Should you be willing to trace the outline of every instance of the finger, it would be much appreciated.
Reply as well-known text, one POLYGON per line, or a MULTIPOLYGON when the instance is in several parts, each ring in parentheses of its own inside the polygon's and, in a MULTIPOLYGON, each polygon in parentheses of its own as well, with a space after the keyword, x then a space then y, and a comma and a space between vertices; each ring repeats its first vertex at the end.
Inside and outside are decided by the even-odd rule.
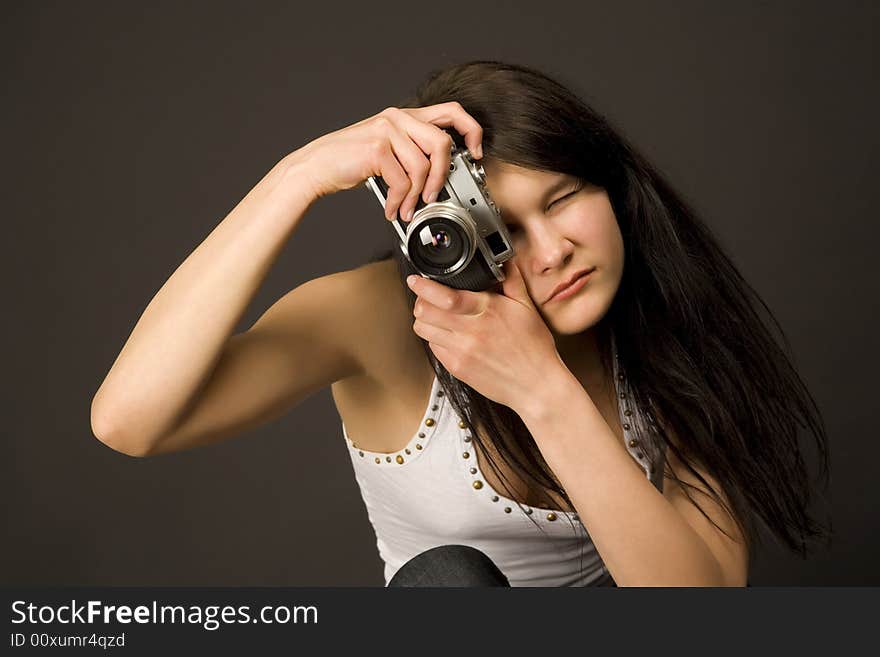
POLYGON ((450 102, 418 108, 406 108, 406 111, 411 113, 420 120, 442 127, 453 127, 464 136, 464 140, 472 154, 476 157, 482 157, 481 147, 483 132, 482 128, 476 120, 464 110, 462 106, 455 100, 450 102))
POLYGON ((407 277, 407 283, 417 296, 443 311, 461 314, 476 315, 482 313, 485 307, 484 294, 465 290, 454 289, 435 281, 415 275, 407 277))
MULTIPOLYGON (((400 122, 410 136, 429 157, 430 161, 430 171, 421 191, 424 202, 428 203, 432 198, 436 198, 444 186, 448 175, 451 158, 451 152, 454 141, 448 133, 435 125, 422 121, 409 114, 409 110, 401 110, 400 122)), ((417 203, 413 201, 413 208, 417 203)))
POLYGON ((429 342, 450 349, 454 348, 455 340, 455 334, 446 329, 426 323, 416 318, 413 323, 413 330, 416 335, 429 342))
POLYGON ((398 178, 400 183, 393 185, 387 179, 388 192, 385 198, 385 218, 394 219, 406 197, 411 194, 414 187, 417 198, 424 181, 429 165, 425 156, 412 141, 397 126, 388 114, 390 110, 386 110, 377 117, 374 124, 379 132, 380 138, 388 141, 391 145, 391 151, 406 174, 404 178, 398 178))
POLYGON ((421 322, 445 329, 454 333, 464 330, 465 326, 463 322, 465 318, 464 315, 442 309, 419 297, 416 302, 413 309, 413 316, 421 322))
MULTIPOLYGON (((410 184, 400 205, 400 218, 408 222, 418 203, 419 197, 432 166, 423 152, 425 149, 408 134, 406 122, 411 121, 418 124, 413 118, 401 110, 390 108, 385 111, 385 116, 388 120, 388 125, 382 124, 391 140, 391 147, 409 177, 410 184)), ((427 128, 427 124, 421 124, 427 128)))
POLYGON ((406 111, 414 115, 417 119, 443 127, 454 127, 456 131, 463 135, 465 143, 473 156, 478 159, 483 156, 481 147, 483 136, 483 129, 475 119, 463 109, 457 100, 421 108, 406 108, 406 111))
POLYGON ((429 342, 429 347, 437 359, 446 366, 449 364, 449 366, 454 362, 455 354, 453 350, 434 343, 429 342))
POLYGON ((388 186, 388 193, 385 198, 384 209, 386 219, 390 221, 394 219, 396 209, 408 189, 409 179, 404 169, 394 154, 389 141, 381 149, 378 158, 378 164, 379 174, 388 186))

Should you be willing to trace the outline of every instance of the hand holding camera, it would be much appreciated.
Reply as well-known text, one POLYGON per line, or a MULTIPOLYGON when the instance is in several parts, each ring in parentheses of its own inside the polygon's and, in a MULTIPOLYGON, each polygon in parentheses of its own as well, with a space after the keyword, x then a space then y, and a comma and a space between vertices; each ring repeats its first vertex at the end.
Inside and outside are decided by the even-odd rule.
MULTIPOLYGON (((506 280, 501 265, 514 255, 511 237, 501 218, 500 211, 489 196, 484 168, 475 161, 467 150, 453 145, 446 181, 439 194, 430 196, 427 204, 418 200, 411 221, 392 220, 401 251, 413 267, 424 277, 436 280, 449 287, 474 291, 486 290, 506 280)), ((366 180, 366 186, 373 191, 382 206, 387 208, 390 188, 380 176, 372 176, 366 180)))
POLYGON ((499 211, 489 196, 482 167, 474 159, 482 156, 482 128, 456 101, 419 108, 387 108, 378 114, 314 140, 293 154, 307 165, 301 169, 315 199, 365 183, 376 195, 397 234, 402 252, 418 272, 451 287, 478 291, 487 289, 505 279, 501 264, 514 255, 509 233, 501 220, 499 211), (457 148, 456 139, 443 127, 452 127, 460 133, 467 148, 457 148))
POLYGON ((456 101, 419 108, 388 108, 377 114, 345 128, 327 134, 305 145, 295 153, 307 163, 306 174, 315 199, 354 187, 372 176, 379 176, 387 182, 388 196, 384 205, 386 218, 393 221, 399 209, 401 219, 414 212, 421 193, 426 202, 431 194, 439 194, 443 188, 450 164, 453 139, 442 127, 452 127, 463 136, 471 152, 481 157, 482 128, 456 101))

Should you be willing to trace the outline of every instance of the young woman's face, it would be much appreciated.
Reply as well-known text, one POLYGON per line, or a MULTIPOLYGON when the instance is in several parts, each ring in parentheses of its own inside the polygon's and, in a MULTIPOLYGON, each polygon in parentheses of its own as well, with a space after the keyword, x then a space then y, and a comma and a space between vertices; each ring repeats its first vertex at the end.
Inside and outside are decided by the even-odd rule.
POLYGON ((489 194, 500 210, 502 219, 510 231, 516 253, 513 259, 522 273, 528 291, 543 319, 554 334, 569 335, 579 333, 597 324, 608 310, 619 287, 624 265, 623 239, 605 189, 581 182, 573 176, 522 168, 506 163, 488 160, 483 164, 489 194), (565 298, 550 298, 556 288, 579 271, 594 269, 584 285, 577 292, 565 298))

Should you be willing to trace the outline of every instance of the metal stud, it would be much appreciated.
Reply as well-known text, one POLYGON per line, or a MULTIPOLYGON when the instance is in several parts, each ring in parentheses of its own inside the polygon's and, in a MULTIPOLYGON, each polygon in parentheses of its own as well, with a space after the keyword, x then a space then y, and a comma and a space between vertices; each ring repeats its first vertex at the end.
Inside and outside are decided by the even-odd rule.
POLYGON ((623 429, 627 431, 629 431, 631 427, 630 424, 626 423, 623 424, 623 429))
POLYGON ((391 462, 391 458, 390 456, 386 456, 386 462, 391 462))
POLYGON ((505 513, 509 513, 511 512, 511 508, 509 507, 505 507, 504 509, 505 513))
POLYGON ((377 464, 381 463, 381 460, 378 456, 377 458, 376 456, 375 461, 377 464))
POLYGON ((638 440, 636 439, 632 439, 628 442, 631 447, 635 447, 638 443, 638 440))
POLYGON ((625 392, 621 392, 620 394, 620 398, 623 399, 627 398, 626 397, 626 393, 625 392))
POLYGON ((359 455, 362 457, 364 456, 364 452, 363 451, 359 451, 359 455))
POLYGON ((467 423, 462 420, 460 420, 459 423, 459 427, 463 429, 466 428, 467 428, 467 423))
POLYGON ((472 436, 470 435, 466 435, 464 439, 465 442, 471 442, 472 438, 472 436))
POLYGON ((494 502, 496 502, 500 499, 499 498, 497 495, 493 495, 491 499, 493 503, 494 502))
POLYGON ((527 508, 525 512, 527 513, 525 514, 531 515, 533 513, 533 509, 529 508, 527 508))
POLYGON ((547 514, 547 520, 551 521, 555 521, 557 517, 555 513, 550 512, 550 513, 547 514))
POLYGON ((471 474, 476 474, 477 472, 477 468, 473 467, 469 469, 471 474))
POLYGON ((624 409, 624 415, 628 417, 632 415, 632 411, 630 409, 626 409, 625 411, 624 409))
POLYGON ((397 455, 396 460, 398 464, 402 464, 404 463, 404 459, 403 456, 399 455, 397 455))
POLYGON ((644 454, 641 452, 637 452, 636 456, 638 457, 636 458, 642 459, 644 458, 644 454))
POLYGON ((419 432, 418 436, 421 438, 424 438, 426 434, 423 432, 419 432))
POLYGON ((443 397, 444 396, 444 392, 441 390, 437 392, 437 396, 439 397, 443 397))
POLYGON ((625 377, 623 373, 620 373, 618 376, 618 380, 620 381, 624 381, 625 377))
POLYGON ((417 450, 421 450, 422 448, 421 444, 418 444, 418 442, 415 446, 417 450))
POLYGON ((473 487, 478 490, 482 488, 483 485, 481 481, 479 480, 475 480, 473 483, 473 487))
POLYGON ((411 454, 411 452, 409 448, 405 448, 405 452, 407 455, 411 454))
POLYGON ((466 452, 463 452, 462 456, 464 459, 468 459, 470 455, 469 452, 465 451, 466 452))
POLYGON ((428 418, 425 420, 425 424, 430 427, 430 426, 434 426, 435 422, 436 421, 432 418, 428 418))
POLYGON ((352 448, 353 448, 357 449, 358 447, 356 443, 352 442, 352 448))
POLYGON ((439 406, 440 405, 435 404, 431 407, 434 411, 438 410, 439 406))

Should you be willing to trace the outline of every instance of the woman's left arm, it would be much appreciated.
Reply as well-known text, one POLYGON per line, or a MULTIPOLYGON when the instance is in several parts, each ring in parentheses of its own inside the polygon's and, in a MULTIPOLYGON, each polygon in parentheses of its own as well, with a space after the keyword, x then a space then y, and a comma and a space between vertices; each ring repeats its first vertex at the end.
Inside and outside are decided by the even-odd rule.
MULTIPOLYGON (((414 332, 428 342, 432 351, 452 375, 489 398, 514 410, 523 419, 547 463, 562 484, 616 583, 622 586, 740 586, 746 584, 747 560, 744 543, 731 541, 703 516, 674 481, 661 494, 650 482, 605 421, 589 395, 561 360, 550 332, 533 303, 517 266, 510 260, 505 263, 506 278, 502 284, 503 294, 458 290, 412 275, 406 281, 418 298, 414 305, 414 332)), ((740 533, 731 518, 707 495, 702 509, 735 537, 740 533)), ((681 464, 669 463, 682 481, 699 486, 681 464)), ((701 470, 700 474, 718 491, 717 483, 701 470)))
MULTIPOLYGON (((674 480, 666 480, 663 494, 654 486, 611 429, 584 388, 567 368, 560 367, 544 380, 528 408, 515 409, 531 433, 547 463, 562 484, 604 562, 618 586, 746 586, 748 559, 745 544, 735 522, 709 495, 696 478, 670 453, 670 467, 681 480, 699 488, 703 510, 739 542, 734 542, 704 517, 674 480)), ((694 468, 719 492, 717 482, 705 471, 694 468)))

